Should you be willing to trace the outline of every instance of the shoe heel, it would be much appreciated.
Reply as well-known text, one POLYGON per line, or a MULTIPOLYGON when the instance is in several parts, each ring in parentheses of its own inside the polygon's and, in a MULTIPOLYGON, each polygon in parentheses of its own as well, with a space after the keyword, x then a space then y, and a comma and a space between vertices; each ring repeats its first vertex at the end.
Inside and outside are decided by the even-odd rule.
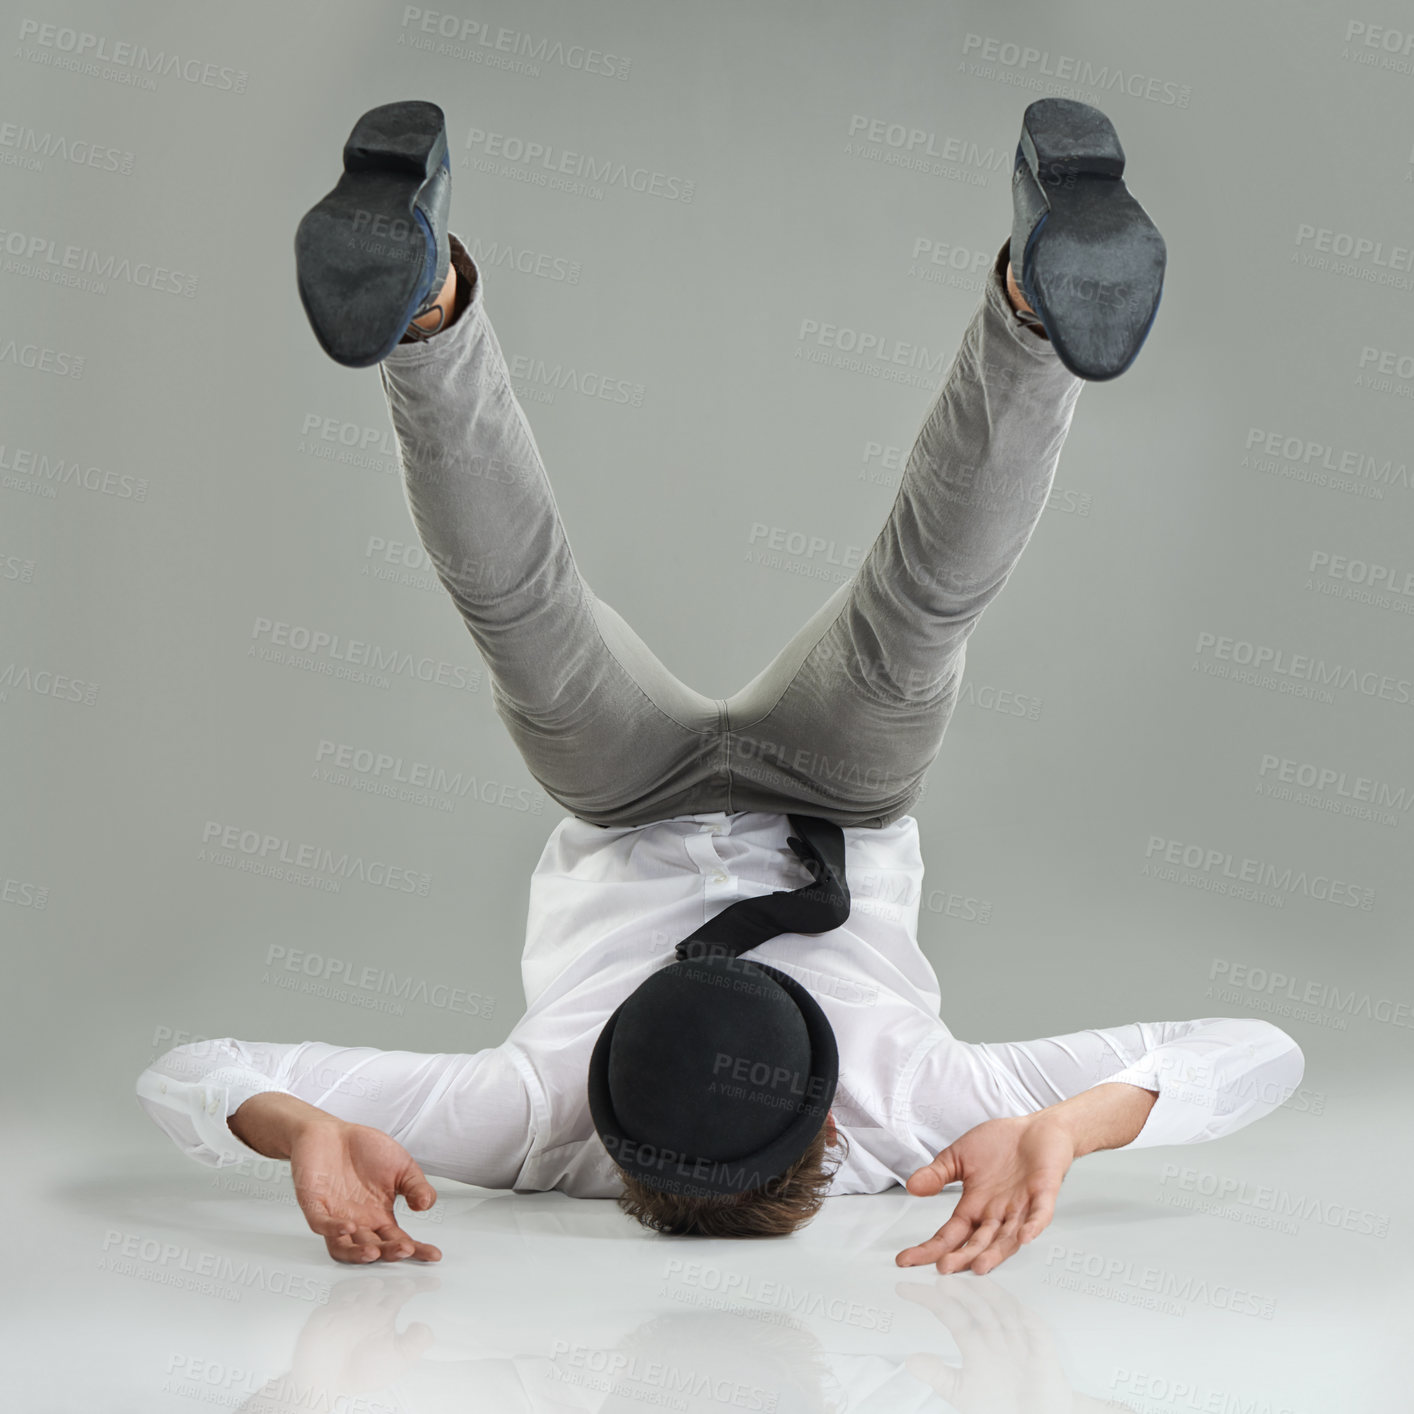
POLYGON ((295 234, 296 275, 300 298, 317 339, 331 357, 348 367, 366 367, 381 361, 396 347, 412 319, 428 311, 444 283, 450 262, 446 216, 451 176, 443 110, 432 102, 415 100, 386 104, 366 112, 355 125, 343 148, 344 171, 335 188, 302 217, 295 234))
POLYGON ((355 126, 343 150, 343 163, 346 171, 354 174, 375 170, 405 174, 426 182, 443 162, 447 152, 444 112, 438 105, 424 101, 405 101, 384 105, 367 112, 355 126))
POLYGON ((1123 175, 1125 156, 1116 131, 1106 115, 1092 106, 1072 99, 1048 98, 1032 102, 1023 116, 1020 152, 1041 187, 1053 186, 1080 174, 1116 179, 1123 175))

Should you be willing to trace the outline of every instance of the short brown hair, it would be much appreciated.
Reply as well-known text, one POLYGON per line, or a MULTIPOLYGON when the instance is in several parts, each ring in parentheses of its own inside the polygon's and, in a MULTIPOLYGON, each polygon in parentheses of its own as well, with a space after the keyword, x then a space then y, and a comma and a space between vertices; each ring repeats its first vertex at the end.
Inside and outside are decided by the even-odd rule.
POLYGON ((829 1122, 821 1128, 805 1152, 786 1173, 758 1188, 721 1196, 686 1196, 651 1188, 620 1170, 625 1189, 617 1201, 620 1208, 647 1228, 667 1235, 742 1238, 786 1235, 807 1223, 819 1210, 828 1191, 831 1179, 848 1152, 848 1140, 829 1122))

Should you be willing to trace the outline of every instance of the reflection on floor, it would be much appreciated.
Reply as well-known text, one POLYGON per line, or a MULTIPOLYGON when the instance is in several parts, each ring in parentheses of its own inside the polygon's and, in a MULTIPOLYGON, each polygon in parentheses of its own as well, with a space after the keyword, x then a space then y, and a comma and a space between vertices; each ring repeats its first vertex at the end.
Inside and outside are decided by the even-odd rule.
POLYGON ((22 1203, 21 1257, 11 1265, 5 1326, 21 1375, 18 1403, 26 1411, 246 1410, 262 1414, 680 1410, 894 1414, 953 1409, 969 1414, 1055 1414, 1112 1408, 1150 1414, 1376 1414, 1410 1407, 1402 1355, 1409 1323, 1411 1248, 1399 1174, 1408 1171, 1409 1126, 1394 1140, 1406 1150, 1379 1167, 1341 1157, 1371 1151, 1370 1131, 1350 1116, 1285 1114, 1220 1144, 1089 1157, 1072 1169, 1052 1228, 987 1278, 895 1268, 892 1255, 938 1228, 957 1192, 930 1201, 895 1192, 832 1200, 811 1226, 787 1240, 735 1243, 650 1237, 605 1201, 483 1192, 444 1182, 433 1213, 406 1221, 444 1249, 441 1264, 344 1267, 330 1262, 294 1207, 282 1164, 212 1174, 163 1155, 100 1179, 66 1169, 22 1203))

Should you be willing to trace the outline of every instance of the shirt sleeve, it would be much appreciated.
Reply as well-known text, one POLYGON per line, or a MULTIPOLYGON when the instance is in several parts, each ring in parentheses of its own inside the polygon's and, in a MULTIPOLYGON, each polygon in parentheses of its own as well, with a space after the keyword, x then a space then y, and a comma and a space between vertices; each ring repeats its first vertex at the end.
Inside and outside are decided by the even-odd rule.
POLYGON ((1144 1022, 1022 1042, 990 1043, 943 1042, 925 1057, 911 1088, 919 1113, 950 1111, 955 1122, 940 1136, 942 1148, 984 1118, 1032 1113, 1104 1083, 1122 1082, 1158 1093, 1141 1132, 1124 1149, 1203 1142, 1227 1135, 1274 1111, 1297 1091, 1304 1073, 1304 1055, 1290 1035, 1263 1019, 1209 1018, 1181 1022, 1144 1022), (956 1083, 964 1078, 971 1082, 960 1094, 956 1083), (964 1058, 950 1053, 958 1045, 966 1051, 964 1058))
POLYGON ((261 1157, 230 1130, 229 1118, 251 1095, 271 1091, 290 1094, 341 1119, 378 1128, 399 1141, 427 1173, 490 1188, 512 1188, 535 1135, 530 1094, 521 1073, 499 1046, 468 1054, 428 1054, 336 1046, 323 1043, 255 1043, 225 1038, 182 1045, 164 1054, 138 1077, 136 1088, 141 1106, 182 1152, 206 1166, 221 1167, 261 1157))

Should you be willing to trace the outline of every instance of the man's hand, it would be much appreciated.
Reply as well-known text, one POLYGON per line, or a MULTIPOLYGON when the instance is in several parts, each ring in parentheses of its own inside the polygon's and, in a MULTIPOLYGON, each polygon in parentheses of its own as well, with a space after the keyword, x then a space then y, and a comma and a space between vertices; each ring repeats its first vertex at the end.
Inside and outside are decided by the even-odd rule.
POLYGON ((986 1273, 1038 1235, 1049 1224, 1061 1183, 1075 1156, 1073 1144, 1063 1125, 1036 1116, 992 1119, 971 1129, 907 1180, 907 1191, 922 1197, 937 1193, 948 1183, 962 1181, 964 1190, 952 1215, 931 1240, 897 1254, 896 1263, 903 1267, 934 1262, 942 1274, 969 1268, 979 1275, 986 1273))
POLYGON ((229 1121, 233 1133, 260 1153, 290 1161, 296 1198, 310 1228, 324 1239, 331 1258, 353 1265, 380 1259, 394 1262, 410 1256, 420 1261, 439 1261, 442 1253, 433 1245, 417 1242, 401 1229, 394 1218, 394 1201, 400 1193, 414 1211, 426 1211, 435 1203, 436 1194, 418 1165, 398 1142, 375 1128, 346 1122, 288 1095, 272 1092, 255 1095, 241 1105, 229 1121))
POLYGON ((411 1256, 420 1261, 439 1261, 442 1253, 435 1246, 415 1241, 399 1227, 394 1217, 394 1199, 401 1193, 414 1211, 427 1211, 437 1197, 418 1165, 401 1145, 378 1129, 334 1120, 306 1125, 295 1138, 290 1157, 296 1198, 310 1228, 324 1238, 331 1257, 340 1262, 359 1263, 378 1259, 393 1261, 411 1256))
POLYGON ((1106 1082, 1029 1116, 992 1119, 974 1127, 907 1179, 906 1190, 921 1197, 939 1193, 946 1184, 961 1181, 964 1189, 952 1216, 929 1241, 898 1253, 896 1264, 907 1267, 933 1262, 944 1275, 968 1268, 979 1275, 989 1272, 1046 1228, 1051 1221, 1059 1188, 1074 1159, 1099 1149, 1123 1147, 1139 1134, 1158 1094, 1123 1082, 1106 1082))

